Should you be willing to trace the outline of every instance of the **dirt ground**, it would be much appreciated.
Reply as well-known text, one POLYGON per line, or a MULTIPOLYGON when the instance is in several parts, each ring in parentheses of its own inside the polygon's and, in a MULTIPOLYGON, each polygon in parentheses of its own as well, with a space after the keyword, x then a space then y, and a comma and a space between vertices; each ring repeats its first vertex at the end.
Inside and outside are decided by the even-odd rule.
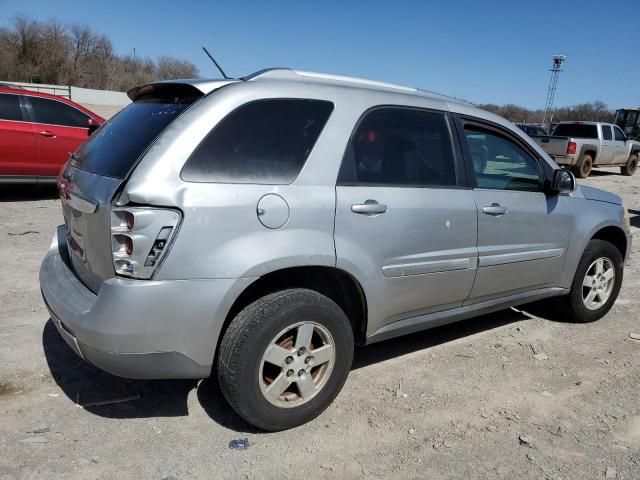
MULTIPOLYGON (((605 478, 640 479, 640 343, 629 338, 629 332, 640 332, 640 235, 633 248, 619 299, 607 317, 593 324, 578 325, 540 318, 526 311, 510 310, 356 350, 354 368, 339 398, 317 420, 291 431, 272 434, 256 432, 230 411, 214 381, 131 381, 113 377, 81 362, 59 338, 38 294, 38 268, 56 225, 62 222, 60 207, 51 188, 0 187, 0 449, 0 480, 53 478, 222 479, 424 478, 591 479, 605 478), (247 450, 229 449, 229 441, 247 438, 251 444, 247 450), (110 405, 86 405, 128 397, 132 400, 110 405)), ((622 178, 617 170, 595 172, 585 183, 623 195, 635 232, 640 232, 640 175, 622 178)))

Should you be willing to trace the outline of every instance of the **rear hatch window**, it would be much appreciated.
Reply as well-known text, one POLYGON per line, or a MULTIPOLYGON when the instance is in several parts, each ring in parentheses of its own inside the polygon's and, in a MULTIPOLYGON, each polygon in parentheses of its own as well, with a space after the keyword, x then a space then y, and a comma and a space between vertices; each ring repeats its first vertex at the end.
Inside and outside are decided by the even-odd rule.
POLYGON ((598 138, 596 125, 582 124, 560 124, 555 128, 553 135, 556 136, 570 137, 585 138, 598 138))
POLYGON ((148 95, 139 98, 107 122, 98 130, 81 146, 72 159, 72 166, 103 176, 118 178, 125 178, 137 161, 163 130, 195 101, 195 97, 168 97, 152 95, 148 95))

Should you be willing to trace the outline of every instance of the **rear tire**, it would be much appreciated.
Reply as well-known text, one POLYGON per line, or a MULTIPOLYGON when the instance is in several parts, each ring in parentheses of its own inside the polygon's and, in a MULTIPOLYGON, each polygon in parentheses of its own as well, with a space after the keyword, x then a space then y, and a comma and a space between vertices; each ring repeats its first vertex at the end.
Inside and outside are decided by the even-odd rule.
POLYGON ((217 366, 218 377, 222 392, 233 409, 249 424, 267 431, 280 431, 301 425, 320 415, 331 403, 344 385, 352 364, 354 345, 353 332, 349 320, 339 306, 328 298, 314 291, 305 289, 290 289, 267 295, 257 300, 239 313, 230 323, 220 344, 217 366))
POLYGON ((638 154, 633 154, 629 156, 629 157, 625 165, 621 167, 621 171, 622 175, 628 176, 632 176, 635 172, 637 168, 638 164, 638 154))
POLYGON ((602 240, 594 239, 588 243, 577 268, 569 294, 555 299, 557 306, 562 314, 570 321, 580 323, 587 323, 595 321, 601 318, 610 310, 618 295, 621 286, 623 275, 623 259, 619 250, 612 243, 602 240), (609 281, 608 276, 613 276, 609 281))
POLYGON ((579 160, 577 164, 574 169, 574 172, 577 178, 586 178, 590 175, 593 165, 593 159, 591 155, 585 153, 579 160))

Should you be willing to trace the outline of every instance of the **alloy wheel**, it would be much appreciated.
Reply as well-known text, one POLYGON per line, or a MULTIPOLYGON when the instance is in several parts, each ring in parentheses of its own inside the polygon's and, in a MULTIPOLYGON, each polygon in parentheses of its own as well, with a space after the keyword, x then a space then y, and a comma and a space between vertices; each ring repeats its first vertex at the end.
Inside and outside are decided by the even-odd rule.
POLYGON ((335 345, 330 332, 320 324, 311 321, 297 323, 285 329, 275 336, 266 349, 262 357, 259 372, 259 382, 261 391, 267 401, 273 405, 282 408, 288 408, 297 407, 308 402, 319 393, 326 384, 332 372, 335 362, 335 345))
POLYGON ((586 272, 582 285, 582 297, 585 307, 590 310, 596 310, 604 305, 609 299, 611 295, 615 281, 615 269, 611 260, 606 257, 600 257, 591 263, 586 272))

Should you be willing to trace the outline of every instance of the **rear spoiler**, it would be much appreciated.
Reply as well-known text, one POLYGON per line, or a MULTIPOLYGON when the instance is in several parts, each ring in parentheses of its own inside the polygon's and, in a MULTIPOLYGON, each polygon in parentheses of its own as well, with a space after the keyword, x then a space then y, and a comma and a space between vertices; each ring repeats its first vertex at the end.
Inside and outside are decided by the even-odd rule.
POLYGON ((144 84, 134 87, 127 91, 128 97, 133 101, 147 95, 152 96, 188 98, 199 98, 221 87, 231 83, 237 82, 239 80, 209 80, 195 79, 193 80, 174 80, 162 81, 144 84))

